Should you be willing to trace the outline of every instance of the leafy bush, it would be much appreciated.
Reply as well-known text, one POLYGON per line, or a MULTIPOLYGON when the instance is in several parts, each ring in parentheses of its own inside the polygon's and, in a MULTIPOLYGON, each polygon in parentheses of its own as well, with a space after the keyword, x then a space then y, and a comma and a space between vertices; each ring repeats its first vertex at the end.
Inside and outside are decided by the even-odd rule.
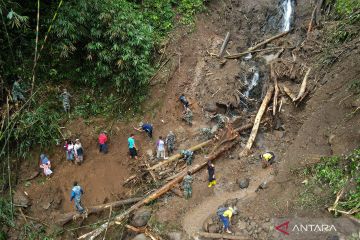
POLYGON ((356 0, 336 0, 335 4, 335 8, 336 10, 339 14, 348 15, 352 14, 354 11, 360 9, 360 1, 356 0))
POLYGON ((146 93, 148 79, 152 72, 150 61, 152 56, 154 32, 151 26, 147 24, 142 13, 136 10, 136 6, 124 0, 108 0, 104 1, 92 0, 82 0, 71 3, 65 4, 61 11, 57 20, 54 25, 54 33, 58 41, 52 52, 55 57, 60 57, 62 62, 67 61, 77 63, 72 69, 68 69, 68 76, 75 83, 74 78, 79 80, 78 84, 81 83, 87 86, 101 88, 105 86, 110 86, 115 88, 117 92, 135 97, 146 93))
MULTIPOLYGON (((338 206, 343 210, 348 211, 352 209, 359 209, 360 207, 360 148, 354 150, 351 154, 342 157, 338 156, 325 157, 321 158, 321 161, 310 169, 306 170, 308 175, 312 176, 313 183, 317 185, 320 184, 321 188, 325 189, 329 189, 332 193, 334 198, 341 189, 345 189, 345 193, 343 197, 342 201, 340 201, 338 206)), ((309 189, 314 185, 310 185, 307 189, 309 189)))
POLYGON ((14 227, 14 222, 12 219, 12 210, 10 201, 2 197, 0 197, 0 221, 1 225, 9 226, 10 227, 14 227))

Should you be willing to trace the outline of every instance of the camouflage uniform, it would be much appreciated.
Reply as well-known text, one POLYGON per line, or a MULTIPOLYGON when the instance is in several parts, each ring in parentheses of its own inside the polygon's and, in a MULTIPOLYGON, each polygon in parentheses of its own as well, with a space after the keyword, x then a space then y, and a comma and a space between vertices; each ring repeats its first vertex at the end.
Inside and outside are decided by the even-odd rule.
POLYGON ((185 111, 185 112, 182 118, 185 122, 191 126, 192 124, 193 114, 192 112, 188 107, 185 111))
POLYGON ((181 153, 182 155, 184 160, 186 161, 187 165, 191 165, 193 160, 193 151, 189 150, 182 150, 181 153))
POLYGON ((205 139, 209 139, 213 138, 214 135, 211 129, 212 128, 200 128, 200 132, 201 136, 205 139))
POLYGON ((185 176, 182 183, 184 191, 184 195, 185 199, 188 199, 192 197, 192 183, 193 179, 192 176, 188 174, 188 175, 185 176))
POLYGON ((165 142, 167 145, 168 153, 171 154, 172 154, 175 148, 176 137, 174 133, 171 131, 170 131, 166 138, 165 142))
POLYGON ((226 119, 226 117, 224 115, 220 114, 216 114, 214 117, 214 118, 217 123, 218 128, 221 129, 225 127, 226 119))
POLYGON ((19 101, 25 101, 25 99, 22 93, 22 90, 18 81, 15 81, 13 84, 12 90, 12 94, 13 100, 15 103, 19 101))
POLYGON ((70 113, 70 98, 71 96, 65 89, 64 92, 60 95, 62 99, 64 111, 68 113, 69 111, 70 113))

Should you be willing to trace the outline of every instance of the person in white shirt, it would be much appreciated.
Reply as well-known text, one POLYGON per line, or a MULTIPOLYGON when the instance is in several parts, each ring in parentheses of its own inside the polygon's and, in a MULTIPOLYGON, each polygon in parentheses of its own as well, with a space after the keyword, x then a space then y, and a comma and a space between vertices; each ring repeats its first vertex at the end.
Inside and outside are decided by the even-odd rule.
POLYGON ((158 159, 165 159, 165 143, 162 137, 163 136, 160 136, 156 144, 157 158, 158 159))
POLYGON ((83 161, 83 157, 84 153, 82 145, 79 139, 76 139, 75 142, 74 149, 75 159, 75 163, 81 165, 81 164, 83 161))

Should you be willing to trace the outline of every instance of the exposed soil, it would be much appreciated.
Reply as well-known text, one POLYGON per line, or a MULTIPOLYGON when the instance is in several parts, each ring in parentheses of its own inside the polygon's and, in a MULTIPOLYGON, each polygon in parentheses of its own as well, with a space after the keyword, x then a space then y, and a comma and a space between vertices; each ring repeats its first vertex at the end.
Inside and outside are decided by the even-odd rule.
MULTIPOLYGON (((137 193, 137 189, 125 187, 121 184, 143 164, 147 150, 154 150, 157 136, 166 136, 171 129, 177 136, 177 150, 184 149, 199 142, 199 128, 212 126, 216 122, 209 120, 210 113, 203 110, 218 103, 233 103, 235 94, 243 92, 254 67, 259 68, 261 83, 249 96, 254 99, 247 110, 244 106, 230 110, 227 116, 239 126, 253 119, 264 91, 269 83, 269 67, 263 57, 266 53, 261 53, 251 60, 223 60, 211 55, 217 54, 227 31, 231 31, 231 39, 227 48, 228 54, 235 54, 278 32, 280 19, 278 1, 268 0, 259 2, 251 0, 230 1, 209 1, 207 12, 200 15, 196 21, 195 29, 181 29, 175 32, 165 50, 169 62, 153 81, 150 97, 144 105, 145 115, 130 122, 114 122, 111 127, 109 153, 105 155, 99 153, 96 143, 97 134, 106 124, 97 118, 88 124, 82 120, 73 120, 65 126, 73 138, 80 138, 85 150, 84 162, 80 167, 67 162, 61 146, 49 153, 54 169, 54 176, 48 181, 42 176, 30 181, 31 185, 26 187, 23 181, 17 187, 16 191, 27 191, 33 205, 27 210, 27 214, 47 222, 55 220, 58 214, 75 210, 73 204, 69 201, 72 182, 77 180, 84 189, 83 203, 87 206, 96 205, 132 196, 137 193), (138 161, 129 159, 126 139, 140 120, 154 124, 154 139, 150 140, 143 134, 136 132, 136 141, 142 156, 138 161), (194 118, 193 127, 188 126, 181 119, 182 108, 177 99, 182 92, 190 99, 194 118)), ((310 40, 321 41, 321 32, 314 30, 299 53, 297 62, 315 68, 309 79, 309 89, 314 89, 299 107, 295 107, 287 97, 282 96, 283 106, 275 123, 260 128, 252 154, 248 157, 239 159, 238 155, 246 142, 248 134, 244 132, 239 146, 215 162, 218 185, 213 188, 207 188, 207 174, 204 169, 194 176, 193 196, 189 201, 169 193, 156 203, 154 218, 161 224, 171 225, 175 229, 181 229, 189 238, 203 228, 204 222, 215 214, 217 207, 230 199, 236 199, 242 217, 257 219, 261 222, 268 222, 268 218, 283 216, 328 216, 326 211, 301 209, 297 201, 303 179, 298 179, 292 171, 319 161, 320 156, 347 153, 359 145, 360 133, 358 129, 360 118, 358 113, 352 114, 352 104, 357 98, 348 91, 349 83, 356 79, 360 72, 358 67, 360 63, 358 47, 342 55, 334 65, 322 67, 316 63, 319 59, 314 50, 319 48, 310 40), (274 169, 262 169, 257 155, 269 149, 275 153, 277 162, 274 169), (239 191, 238 181, 245 178, 250 178, 250 187, 239 191), (268 187, 255 193, 256 188, 263 182, 268 182, 268 187)), ((313 7, 308 2, 297 1, 294 31, 287 36, 271 43, 275 46, 296 46, 304 40, 307 26, 313 7)), ((264 239, 270 236, 267 231, 256 232, 245 230, 239 222, 232 230, 249 238, 264 239)), ((24 179, 37 169, 38 159, 34 157, 34 162, 22 166, 24 179)), ((299 74, 293 81, 283 79, 295 93, 299 89, 303 74, 299 74)), ((195 163, 202 161, 208 149, 196 154, 195 163)), ((290 50, 286 50, 281 57, 287 61, 292 59, 290 50)), ((76 235, 64 235, 65 239, 73 239, 76 235)), ((91 222, 94 217, 85 221, 91 222)))

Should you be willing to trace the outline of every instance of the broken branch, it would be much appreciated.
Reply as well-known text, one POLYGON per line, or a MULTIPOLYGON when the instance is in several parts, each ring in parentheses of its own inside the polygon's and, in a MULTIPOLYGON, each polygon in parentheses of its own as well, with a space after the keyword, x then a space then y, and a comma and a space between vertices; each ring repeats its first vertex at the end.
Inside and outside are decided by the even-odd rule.
POLYGON ((229 41, 230 35, 230 31, 229 33, 228 31, 226 35, 223 43, 220 50, 219 55, 220 58, 223 56, 224 52, 229 41))
MULTIPOLYGON (((143 199, 140 197, 136 198, 131 198, 114 202, 100 205, 91 207, 88 210, 87 208, 87 213, 88 215, 104 211, 105 209, 112 208, 116 208, 126 204, 131 204, 137 202, 138 202, 143 199)), ((57 224, 61 225, 61 226, 67 223, 72 220, 73 220, 74 216, 76 218, 80 216, 82 216, 77 212, 72 212, 64 214, 63 214, 59 216, 57 220, 56 219, 57 224)))
POLYGON ((269 103, 271 99, 271 97, 274 91, 274 86, 270 85, 265 96, 263 101, 260 107, 255 119, 253 128, 247 143, 244 149, 240 154, 240 156, 245 156, 249 153, 257 134, 261 119, 266 110, 267 106, 269 103))
POLYGON ((305 92, 306 88, 307 82, 308 77, 311 70, 311 68, 309 68, 306 73, 302 82, 299 92, 297 96, 293 102, 300 100, 303 96, 305 92))

